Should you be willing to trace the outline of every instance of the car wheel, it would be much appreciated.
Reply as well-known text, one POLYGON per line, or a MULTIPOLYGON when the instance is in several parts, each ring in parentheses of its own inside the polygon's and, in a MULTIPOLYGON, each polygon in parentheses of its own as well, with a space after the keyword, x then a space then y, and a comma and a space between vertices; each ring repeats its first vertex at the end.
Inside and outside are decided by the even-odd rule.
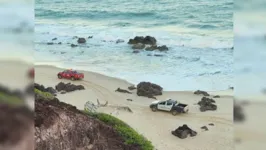
POLYGON ((59 77, 57 78, 62 79, 62 76, 60 75, 57 76, 59 77))
POLYGON ((76 79, 73 77, 71 77, 71 80, 74 81, 76 79))
POLYGON ((157 110, 157 106, 153 106, 152 109, 153 112, 156 112, 157 110))
POLYGON ((178 112, 176 110, 172 110, 172 115, 176 116, 178 112))

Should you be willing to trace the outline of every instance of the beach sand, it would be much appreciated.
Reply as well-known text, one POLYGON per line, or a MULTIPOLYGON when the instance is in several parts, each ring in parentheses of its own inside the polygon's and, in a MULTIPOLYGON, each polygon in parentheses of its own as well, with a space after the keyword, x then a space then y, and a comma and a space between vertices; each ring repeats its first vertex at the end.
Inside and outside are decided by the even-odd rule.
POLYGON ((157 150, 207 150, 234 150, 233 110, 233 90, 210 92, 213 96, 219 94, 222 98, 215 98, 218 107, 217 111, 199 112, 199 105, 194 105, 203 97, 199 95, 194 95, 192 91, 163 92, 163 96, 157 96, 157 99, 165 100, 167 98, 175 99, 183 103, 189 104, 189 110, 188 114, 182 114, 175 116, 171 115, 171 113, 156 111, 158 112, 152 112, 149 107, 150 103, 155 100, 135 95, 137 94, 135 89, 132 94, 119 93, 114 91, 119 87, 125 89, 132 84, 126 81, 110 77, 96 73, 82 71, 86 77, 81 81, 73 81, 57 78, 57 72, 64 70, 55 67, 47 66, 35 66, 35 82, 46 86, 51 86, 53 87, 60 82, 79 84, 85 86, 86 90, 70 92, 65 94, 58 94, 57 96, 60 100, 73 105, 82 110, 84 109, 84 105, 87 101, 91 101, 97 104, 97 98, 102 103, 108 102, 110 106, 98 108, 98 111, 108 113, 113 115, 129 124, 129 125, 149 139, 157 150), (172 135, 171 131, 184 124, 186 124, 194 130, 198 132, 197 136, 184 139, 180 139, 172 135), (124 110, 116 111, 114 106, 128 106, 133 112, 131 113, 124 110), (210 131, 204 131, 200 128, 203 126, 207 126, 210 131), (215 126, 209 126, 208 123, 213 123, 215 126), (134 101, 129 101, 126 99, 131 99, 134 101))

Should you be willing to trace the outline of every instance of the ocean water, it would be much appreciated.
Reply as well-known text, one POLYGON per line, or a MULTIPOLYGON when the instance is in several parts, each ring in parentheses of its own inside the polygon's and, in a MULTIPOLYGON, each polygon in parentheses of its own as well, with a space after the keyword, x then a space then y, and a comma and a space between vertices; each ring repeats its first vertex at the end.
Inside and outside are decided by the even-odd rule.
POLYGON ((134 0, 130 1, 122 0, 107 0, 103 1, 97 0, 36 0, 35 9, 35 58, 36 64, 47 64, 59 67, 78 69, 92 71, 107 75, 121 78, 133 83, 137 83, 141 81, 150 81, 161 85, 166 91, 181 90, 194 90, 198 89, 207 90, 223 90, 234 84, 233 72, 234 68, 233 31, 233 0, 221 0, 217 1, 207 0, 166 0, 162 1, 134 0), (168 52, 142 52, 134 55, 130 46, 126 41, 138 35, 143 36, 149 35, 154 36, 157 40, 159 45, 166 45, 170 48, 168 52), (87 44, 72 49, 68 43, 76 43, 76 39, 72 36, 84 37, 93 36, 93 38, 87 40, 87 44), (62 44, 47 45, 47 42, 52 42, 53 37, 58 39, 54 42, 62 42, 62 44), (146 56, 149 54, 159 54, 163 55, 162 57, 146 56), (116 39, 123 39, 125 42, 116 44, 116 39))

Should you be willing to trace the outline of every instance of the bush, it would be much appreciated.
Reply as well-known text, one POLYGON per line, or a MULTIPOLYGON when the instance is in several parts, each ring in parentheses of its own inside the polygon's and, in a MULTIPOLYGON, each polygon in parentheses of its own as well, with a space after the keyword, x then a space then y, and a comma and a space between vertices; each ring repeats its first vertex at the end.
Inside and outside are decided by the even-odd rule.
POLYGON ((138 133, 132 128, 127 124, 121 120, 108 114, 102 113, 93 113, 85 111, 84 111, 86 114, 92 117, 96 118, 110 126, 114 127, 115 130, 122 136, 125 141, 125 144, 132 145, 130 144, 135 145, 135 144, 140 146, 142 150, 153 150, 154 148, 151 143, 151 142, 146 139, 143 135, 141 135, 138 133))
POLYGON ((36 94, 48 100, 50 100, 54 99, 54 97, 51 93, 47 92, 43 92, 35 88, 34 89, 35 94, 36 94))

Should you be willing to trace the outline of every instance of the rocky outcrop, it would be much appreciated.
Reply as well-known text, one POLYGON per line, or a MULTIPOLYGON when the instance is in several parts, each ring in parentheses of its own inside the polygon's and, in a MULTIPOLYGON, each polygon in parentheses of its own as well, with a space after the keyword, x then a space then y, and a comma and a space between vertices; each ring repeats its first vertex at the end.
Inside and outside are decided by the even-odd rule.
POLYGON ((88 149, 97 150, 109 149, 118 150, 140 150, 141 148, 137 145, 125 144, 124 140, 114 128, 105 124, 102 122, 91 117, 76 109, 76 107, 70 105, 59 101, 58 99, 47 101, 36 97, 35 104, 35 115, 34 119, 35 123, 35 140, 36 150, 43 149, 77 149, 90 150, 88 149))
POLYGON ((197 134, 197 132, 188 127, 185 123, 183 126, 180 126, 175 130, 171 132, 173 135, 179 137, 180 139, 184 139, 188 137, 189 134, 191 137, 198 135, 197 134))
POLYGON ((77 42, 80 44, 86 43, 86 39, 84 38, 78 38, 77 42))
POLYGON ((45 88, 44 86, 37 83, 34 83, 34 88, 39 90, 43 92, 48 92, 54 95, 56 95, 57 91, 52 87, 49 87, 45 88))
POLYGON ((62 82, 61 82, 59 83, 55 86, 55 89, 60 92, 61 91, 70 92, 78 90, 83 90, 86 88, 82 85, 76 85, 69 83, 66 84, 62 82))
POLYGON ((73 44, 69 45, 73 48, 78 46, 79 45, 73 44))
POLYGON ((201 94, 205 96, 211 96, 205 91, 198 90, 194 92, 194 94, 199 95, 201 94))
POLYGON ((148 82, 140 82, 137 86, 137 95, 139 96, 152 97, 160 95, 162 95, 162 90, 164 89, 160 86, 159 85, 148 82))
POLYGON ((144 36, 137 36, 133 39, 130 39, 128 42, 128 44, 139 44, 137 43, 152 45, 156 45, 157 41, 154 37, 150 36, 142 37, 144 36))
POLYGON ((214 104, 215 102, 216 101, 210 98, 204 97, 201 99, 202 100, 198 102, 198 104, 200 107, 200 111, 203 112, 210 110, 215 111, 213 110, 217 110, 217 106, 214 104))

